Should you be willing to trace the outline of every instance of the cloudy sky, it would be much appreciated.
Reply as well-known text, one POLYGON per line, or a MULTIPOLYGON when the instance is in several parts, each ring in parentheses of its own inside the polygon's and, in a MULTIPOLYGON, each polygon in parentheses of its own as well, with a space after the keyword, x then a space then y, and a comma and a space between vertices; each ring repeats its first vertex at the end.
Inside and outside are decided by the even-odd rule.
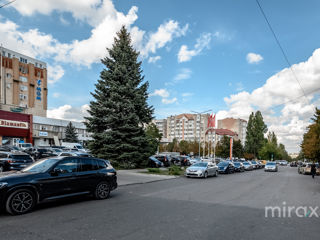
POLYGON ((91 99, 89 92, 92 91, 102 69, 100 59, 107 54, 106 48, 111 46, 115 34, 123 24, 131 31, 134 46, 140 51, 145 77, 150 83, 150 104, 155 105, 155 118, 164 118, 170 115, 186 112, 211 109, 218 114, 218 119, 229 116, 247 119, 251 111, 261 110, 269 129, 274 131, 290 152, 297 152, 304 132, 315 107, 320 105, 320 33, 318 29, 320 24, 320 1, 308 0, 308 5, 304 1, 292 0, 259 0, 292 65, 290 70, 254 0, 226 0, 222 1, 214 0, 192 1, 164 0, 160 1, 152 0, 79 0, 75 1, 63 0, 19 0, 7 7, 0 9, 0 40, 4 47, 20 52, 47 62, 49 75, 48 117, 81 120, 91 99), (301 82, 302 90, 299 86, 297 79, 301 82))

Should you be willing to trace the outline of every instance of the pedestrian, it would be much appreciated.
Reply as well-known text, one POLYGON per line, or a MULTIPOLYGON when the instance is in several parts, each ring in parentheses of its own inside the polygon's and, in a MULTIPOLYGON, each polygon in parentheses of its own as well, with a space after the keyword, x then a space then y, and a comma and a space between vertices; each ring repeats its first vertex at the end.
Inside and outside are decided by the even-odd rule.
POLYGON ((313 179, 316 173, 316 166, 314 162, 313 162, 311 166, 311 171, 312 177, 313 179))

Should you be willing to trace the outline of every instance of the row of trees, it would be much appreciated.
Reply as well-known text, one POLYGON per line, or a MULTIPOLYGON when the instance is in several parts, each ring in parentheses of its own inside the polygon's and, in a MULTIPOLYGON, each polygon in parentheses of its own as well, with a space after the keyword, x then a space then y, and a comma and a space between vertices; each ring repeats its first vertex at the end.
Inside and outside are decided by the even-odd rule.
POLYGON ((302 160, 304 158, 309 159, 315 161, 320 161, 320 109, 316 108, 315 113, 313 118, 311 118, 311 123, 308 127, 306 132, 303 137, 303 140, 301 146, 301 150, 302 150, 299 156, 302 160))

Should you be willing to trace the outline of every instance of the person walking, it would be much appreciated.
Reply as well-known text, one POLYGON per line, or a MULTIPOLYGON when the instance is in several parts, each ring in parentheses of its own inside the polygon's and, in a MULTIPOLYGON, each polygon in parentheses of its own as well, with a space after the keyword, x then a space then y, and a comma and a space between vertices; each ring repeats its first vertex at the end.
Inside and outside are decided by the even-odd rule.
POLYGON ((313 162, 311 166, 311 171, 312 177, 313 179, 316 173, 316 164, 313 162))

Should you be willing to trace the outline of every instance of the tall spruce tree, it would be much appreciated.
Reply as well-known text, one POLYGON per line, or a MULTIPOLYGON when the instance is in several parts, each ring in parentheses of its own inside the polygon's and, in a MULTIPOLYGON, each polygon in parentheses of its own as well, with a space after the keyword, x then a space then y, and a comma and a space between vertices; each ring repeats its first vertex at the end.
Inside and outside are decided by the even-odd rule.
POLYGON ((110 55, 101 60, 105 67, 102 71, 95 90, 92 94, 95 100, 90 102, 89 117, 86 118, 86 124, 88 131, 92 133, 93 141, 89 144, 89 148, 95 156, 110 160, 115 166, 130 167, 142 166, 147 160, 149 154, 148 147, 148 141, 143 127, 151 121, 153 112, 153 107, 148 105, 147 101, 148 95, 147 91, 148 87, 148 82, 144 80, 144 76, 142 76, 141 63, 138 59, 139 53, 132 47, 130 35, 123 26, 119 32, 118 32, 111 49, 107 49, 110 55))
POLYGON ((79 141, 78 138, 78 137, 75 127, 73 126, 71 122, 70 121, 66 128, 65 133, 65 137, 64 141, 67 142, 71 142, 75 143, 79 141))

